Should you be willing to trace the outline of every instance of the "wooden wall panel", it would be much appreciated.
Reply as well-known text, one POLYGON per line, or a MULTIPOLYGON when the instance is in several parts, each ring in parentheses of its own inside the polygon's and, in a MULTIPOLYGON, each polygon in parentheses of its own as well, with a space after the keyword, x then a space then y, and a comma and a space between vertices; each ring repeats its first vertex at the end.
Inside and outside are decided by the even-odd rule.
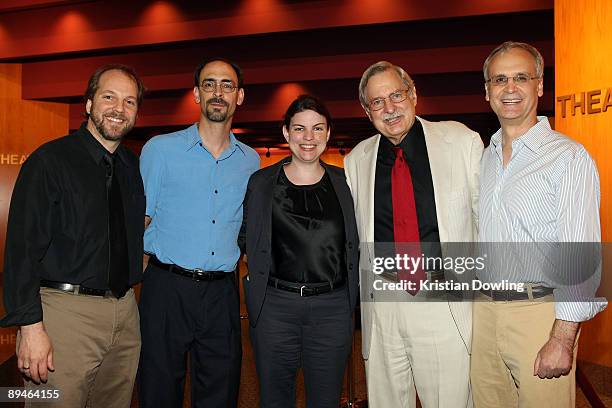
MULTIPOLYGON (((557 130, 570 136, 584 145, 596 161, 601 179, 601 215, 603 238, 604 242, 612 240, 612 140, 611 136, 612 122, 612 106, 606 107, 606 96, 612 94, 612 2, 605 0, 576 1, 572 0, 555 0, 555 88, 557 101, 555 122, 557 130), (589 91, 595 91, 591 96, 591 106, 578 107, 573 114, 568 101, 564 110, 561 100, 573 97, 576 103, 587 100, 589 91)), ((612 367, 612 310, 609 306, 605 311, 583 326, 578 358, 612 367)), ((612 300, 611 251, 606 247, 604 259, 604 273, 600 293, 612 300)))
MULTIPOLYGON (((21 78, 22 68, 20 64, 0 64, 0 216, 0 273, 3 267, 7 215, 13 186, 23 160, 36 148, 43 143, 54 138, 64 135, 68 132, 69 114, 69 108, 68 104, 26 101, 21 100, 21 78)), ((4 361, 14 352, 15 346, 14 329, 0 329, 0 362, 4 361)), ((0 315, 4 315, 4 310, 0 301, 0 315)))

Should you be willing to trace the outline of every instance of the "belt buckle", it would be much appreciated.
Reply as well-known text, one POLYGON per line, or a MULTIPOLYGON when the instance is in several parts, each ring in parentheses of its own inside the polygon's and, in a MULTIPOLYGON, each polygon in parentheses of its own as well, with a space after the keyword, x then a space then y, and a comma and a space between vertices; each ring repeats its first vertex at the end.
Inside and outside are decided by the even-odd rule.
POLYGON ((193 275, 192 277, 193 281, 199 281, 195 278, 199 277, 203 277, 204 272, 203 269, 198 268, 194 268, 193 271, 193 275))
POLYGON ((57 289, 71 294, 79 294, 79 291, 80 285, 74 285, 66 283, 61 283, 57 289))
POLYGON ((303 290, 308 287, 306 285, 302 285, 300 288, 300 295, 301 297, 305 296, 303 294, 303 290))

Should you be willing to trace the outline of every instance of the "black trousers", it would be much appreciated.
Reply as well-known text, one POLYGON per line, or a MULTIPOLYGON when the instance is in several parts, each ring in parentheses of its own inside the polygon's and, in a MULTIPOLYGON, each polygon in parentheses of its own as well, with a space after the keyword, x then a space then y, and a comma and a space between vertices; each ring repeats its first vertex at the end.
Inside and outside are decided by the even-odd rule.
POLYGON ((250 328, 250 335, 254 353, 260 388, 260 408, 284 408, 296 407, 296 379, 298 368, 302 368, 304 377, 307 408, 325 408, 338 407, 341 394, 346 363, 351 348, 352 332, 352 316, 346 287, 327 294, 302 298, 297 294, 268 287, 263 306, 256 326, 250 328))
POLYGON ((138 380, 139 387, 140 407, 178 408, 182 407, 187 358, 189 352, 192 407, 237 407, 242 352, 239 315, 239 299, 232 272, 222 280, 197 282, 164 270, 150 264, 145 271, 139 307, 140 311, 142 343, 138 380))

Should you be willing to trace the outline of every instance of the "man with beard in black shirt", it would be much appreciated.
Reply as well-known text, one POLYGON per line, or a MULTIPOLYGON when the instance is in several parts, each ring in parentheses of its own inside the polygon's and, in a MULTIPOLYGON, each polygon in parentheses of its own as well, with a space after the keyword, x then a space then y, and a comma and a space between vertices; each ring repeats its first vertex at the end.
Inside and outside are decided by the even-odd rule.
POLYGON ((36 390, 43 382, 47 388, 59 390, 63 407, 103 406, 108 407, 127 407, 130 403, 140 350, 139 315, 132 286, 141 279, 142 270, 144 195, 137 156, 120 144, 123 137, 133 128, 144 89, 142 82, 131 68, 121 65, 107 65, 97 70, 91 77, 85 94, 87 121, 74 133, 45 144, 32 153, 22 167, 14 189, 9 213, 4 268, 4 301, 7 314, 0 323, 4 326, 18 326, 17 351, 18 367, 26 379, 26 387, 36 390))

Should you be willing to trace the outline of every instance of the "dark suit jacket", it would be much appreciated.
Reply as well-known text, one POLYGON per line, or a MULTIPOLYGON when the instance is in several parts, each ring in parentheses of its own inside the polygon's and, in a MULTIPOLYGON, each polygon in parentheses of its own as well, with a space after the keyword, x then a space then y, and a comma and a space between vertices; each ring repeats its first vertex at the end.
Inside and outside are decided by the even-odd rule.
MULTIPOLYGON (((238 240, 241 250, 247 254, 249 274, 249 279, 245 284, 245 297, 251 326, 256 325, 266 293, 268 280, 273 261, 271 251, 272 205, 273 190, 283 165, 292 159, 288 157, 275 164, 257 171, 250 177, 243 205, 243 221, 238 240)), ((358 290, 358 269, 359 243, 352 197, 345 178, 344 169, 321 162, 328 173, 342 210, 346 234, 345 247, 349 297, 351 308, 355 307, 358 290)))

